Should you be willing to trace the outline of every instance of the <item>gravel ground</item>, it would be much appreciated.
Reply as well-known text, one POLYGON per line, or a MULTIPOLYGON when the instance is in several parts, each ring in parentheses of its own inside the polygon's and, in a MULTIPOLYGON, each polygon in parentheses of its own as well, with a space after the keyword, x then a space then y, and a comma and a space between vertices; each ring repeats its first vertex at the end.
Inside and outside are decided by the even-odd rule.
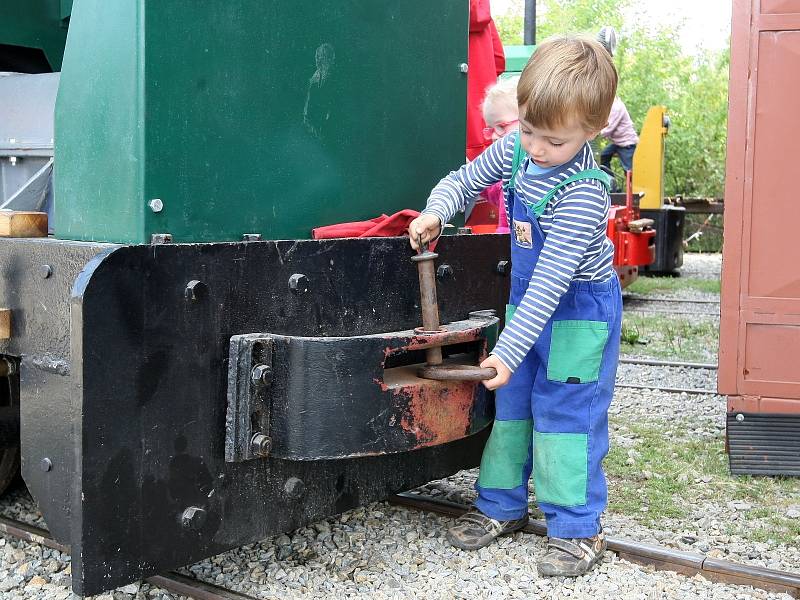
MULTIPOLYGON (((699 598, 712 600, 789 599, 789 595, 770 593, 747 587, 712 583, 699 576, 692 578, 633 565, 610 554, 592 573, 574 580, 539 578, 534 565, 545 551, 544 539, 519 533, 477 552, 464 552, 449 547, 441 536, 454 520, 377 502, 295 531, 236 549, 192 565, 183 572, 261 598, 408 598, 431 599, 472 598, 615 598, 639 600, 699 598)), ((693 505, 683 519, 665 520, 658 528, 641 525, 635 515, 609 514, 603 519, 608 534, 778 569, 797 570, 800 563, 798 545, 748 541, 746 536, 730 535, 729 523, 742 520, 751 506, 722 499, 693 505)), ((718 438, 724 428, 725 398, 714 395, 670 394, 656 391, 619 389, 610 412, 612 445, 627 447, 635 444, 625 424, 633 422, 667 428, 678 426, 698 437, 718 438)), ((70 557, 34 544, 0 538, 0 599, 69 599, 70 557)), ((620 365, 620 381, 645 385, 715 389, 716 371, 666 367, 620 365)), ((424 486, 420 491, 461 503, 473 500, 476 468, 424 486)), ((21 484, 0 500, 0 514, 43 526, 41 515, 21 484)), ((718 278, 720 255, 686 255, 683 270, 684 276, 718 278)), ((102 600, 181 598, 147 584, 134 584, 102 596, 102 600)), ((800 518, 800 490, 797 486, 786 495, 797 499, 800 518)))
POLYGON ((680 271, 682 277, 711 280, 716 280, 720 277, 722 261, 722 253, 684 253, 684 261, 680 271))

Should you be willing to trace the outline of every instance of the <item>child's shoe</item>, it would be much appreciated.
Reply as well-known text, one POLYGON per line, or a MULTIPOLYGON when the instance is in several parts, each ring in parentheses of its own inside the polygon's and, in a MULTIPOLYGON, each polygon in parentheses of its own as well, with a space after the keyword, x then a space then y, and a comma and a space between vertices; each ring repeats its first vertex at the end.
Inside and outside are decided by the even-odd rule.
POLYGON ((517 531, 524 528, 528 524, 529 518, 527 514, 522 518, 515 520, 499 521, 491 518, 476 510, 471 510, 459 518, 458 524, 447 531, 446 538, 452 545, 465 550, 475 550, 486 546, 499 536, 517 531))
POLYGON ((575 577, 587 573, 593 566, 599 562, 607 546, 604 534, 601 532, 592 538, 569 539, 555 538, 550 537, 547 544, 549 551, 542 560, 537 563, 537 569, 540 576, 554 576, 575 577))

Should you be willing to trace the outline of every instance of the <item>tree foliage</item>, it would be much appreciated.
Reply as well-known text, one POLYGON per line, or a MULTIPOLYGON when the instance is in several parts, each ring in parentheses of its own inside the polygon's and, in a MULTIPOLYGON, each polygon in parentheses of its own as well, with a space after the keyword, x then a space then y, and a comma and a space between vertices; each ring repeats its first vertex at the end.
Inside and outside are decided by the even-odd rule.
MULTIPOLYGON (((688 56, 677 41, 678 31, 665 25, 631 21, 629 9, 636 3, 631 0, 538 0, 537 5, 537 41, 554 34, 572 32, 595 34, 604 24, 617 28, 620 40, 615 59, 620 78, 618 94, 626 104, 636 127, 640 129, 648 109, 654 105, 666 105, 672 124, 667 139, 665 185, 665 194, 671 195, 722 197, 724 184, 729 51, 715 52, 703 51, 688 56)), ((523 14, 512 14, 496 20, 504 44, 522 44, 523 14)))

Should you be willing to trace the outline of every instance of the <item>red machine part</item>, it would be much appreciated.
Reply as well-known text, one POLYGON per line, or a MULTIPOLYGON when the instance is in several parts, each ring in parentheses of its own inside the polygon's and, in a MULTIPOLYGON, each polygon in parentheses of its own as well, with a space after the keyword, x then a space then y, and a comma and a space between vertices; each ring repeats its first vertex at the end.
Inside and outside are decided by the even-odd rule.
MULTIPOLYGON (((626 201, 625 205, 611 205, 607 226, 607 235, 613 242, 615 249, 613 264, 623 288, 629 285, 638 278, 638 267, 652 264, 655 259, 655 238, 656 232, 653 228, 652 220, 640 218, 639 210, 633 203, 631 180, 631 173, 627 172, 626 201)), ((498 213, 495 207, 482 198, 476 203, 467 223, 474 233, 495 233, 497 228, 498 213)))
POLYGON ((607 235, 613 242, 615 249, 613 263, 623 288, 631 284, 638 276, 638 267, 653 264, 655 257, 655 232, 649 219, 640 219, 639 210, 634 206, 633 201, 631 182, 631 172, 627 172, 626 191, 626 205, 612 205, 609 214, 607 228, 607 235))

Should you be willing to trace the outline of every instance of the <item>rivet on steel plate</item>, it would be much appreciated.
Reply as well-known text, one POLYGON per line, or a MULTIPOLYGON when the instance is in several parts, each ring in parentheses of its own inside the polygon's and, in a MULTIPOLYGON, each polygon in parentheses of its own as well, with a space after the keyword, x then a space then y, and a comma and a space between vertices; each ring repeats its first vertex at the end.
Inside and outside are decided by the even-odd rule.
POLYGON ((496 264, 495 270, 498 274, 505 275, 509 272, 510 268, 510 262, 506 260, 501 260, 496 264))
POLYGON ((50 265, 44 264, 40 266, 39 270, 40 276, 45 279, 46 279, 50 277, 52 273, 52 268, 50 265))
POLYGON ((439 281, 443 281, 451 279, 454 275, 454 270, 449 264, 443 264, 438 267, 436 272, 436 276, 439 281))
POLYGON ((185 298, 189 301, 197 301, 205 297, 207 293, 207 288, 206 284, 198 280, 192 280, 187 283, 185 290, 185 298))
POLYGON ((740 413, 735 416, 737 422, 741 422, 745 420, 745 418, 743 414, 740 413))
POLYGON ((197 530, 201 528, 205 522, 206 518, 206 511, 200 507, 190 506, 184 510, 181 516, 181 524, 184 529, 197 530))
POLYGON ((297 273, 290 276, 288 285, 290 290, 296 293, 304 293, 308 291, 309 287, 309 281, 306 275, 297 273))
POLYGON ((305 489, 304 481, 296 477, 291 477, 285 482, 284 491, 287 497, 291 499, 298 499, 303 496, 305 489))
POLYGON ((40 462, 40 466, 41 470, 45 472, 49 472, 52 468, 52 461, 48 458, 43 458, 40 462))
POLYGON ((162 211, 164 207, 163 201, 158 198, 154 198, 149 201, 148 204, 153 213, 158 213, 162 211))

